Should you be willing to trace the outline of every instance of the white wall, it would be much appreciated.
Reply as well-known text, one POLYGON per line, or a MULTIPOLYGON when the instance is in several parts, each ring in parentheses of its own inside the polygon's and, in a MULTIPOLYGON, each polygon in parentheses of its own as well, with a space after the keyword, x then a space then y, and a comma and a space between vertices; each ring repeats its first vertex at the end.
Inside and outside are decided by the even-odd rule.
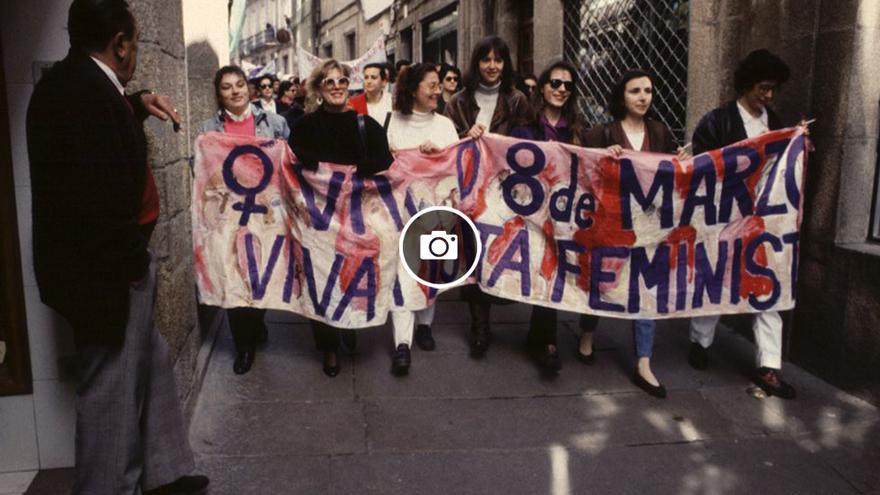
MULTIPOLYGON (((228 10, 226 2, 214 0, 185 0, 183 4, 184 39, 187 46, 195 42, 206 41, 211 45, 218 58, 220 66, 228 65, 230 56, 229 50, 228 10)), ((248 37, 247 33, 242 33, 242 38, 248 37)))
POLYGON ((31 195, 25 133, 25 120, 27 105, 33 90, 32 65, 34 61, 58 61, 66 56, 68 49, 66 22, 69 0, 31 0, 26 2, 12 1, 0 3, 0 31, 2 37, 4 73, 6 81, 19 234, 29 341, 34 383, 34 395, 24 396, 0 397, 0 473, 73 466, 75 412, 74 407, 74 381, 62 371, 58 359, 73 355, 73 348, 70 330, 60 317, 40 302, 33 271, 31 241, 31 195))

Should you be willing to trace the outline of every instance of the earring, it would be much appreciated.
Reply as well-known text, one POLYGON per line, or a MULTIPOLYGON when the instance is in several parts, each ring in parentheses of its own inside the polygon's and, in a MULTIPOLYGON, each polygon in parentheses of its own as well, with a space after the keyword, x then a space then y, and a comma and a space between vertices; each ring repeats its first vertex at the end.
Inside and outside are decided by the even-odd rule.
POLYGON ((316 101, 319 106, 323 104, 323 98, 319 96, 320 97, 317 97, 316 101))

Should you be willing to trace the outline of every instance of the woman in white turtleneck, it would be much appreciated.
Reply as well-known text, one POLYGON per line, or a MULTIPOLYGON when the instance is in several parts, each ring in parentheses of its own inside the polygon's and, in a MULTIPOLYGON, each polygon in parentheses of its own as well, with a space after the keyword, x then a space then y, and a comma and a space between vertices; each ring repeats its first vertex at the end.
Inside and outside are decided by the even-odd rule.
MULTIPOLYGON (((441 93, 439 77, 434 64, 420 63, 404 68, 397 78, 395 100, 396 109, 392 114, 387 130, 388 144, 393 153, 401 149, 418 148, 422 153, 433 154, 458 141, 459 137, 452 122, 447 118, 435 113, 441 93)), ((436 348, 431 329, 434 313, 434 305, 419 311, 392 311, 395 350, 392 357, 392 373, 398 375, 407 374, 411 361, 410 349, 413 338, 413 327, 417 324, 415 331, 415 342, 422 350, 430 351, 436 348)))
MULTIPOLYGON (((510 135, 512 128, 529 123, 529 108, 528 101, 524 94, 515 88, 516 77, 511 60, 509 47, 500 37, 493 36, 482 39, 474 48, 463 83, 463 89, 454 95, 445 108, 445 113, 452 121, 460 137, 480 138, 486 131, 503 135, 510 135)), ((475 284, 462 287, 462 297, 468 301, 471 317, 470 340, 472 357, 482 357, 487 351, 491 340, 490 321, 491 305, 509 302, 497 297, 484 294, 475 284)))

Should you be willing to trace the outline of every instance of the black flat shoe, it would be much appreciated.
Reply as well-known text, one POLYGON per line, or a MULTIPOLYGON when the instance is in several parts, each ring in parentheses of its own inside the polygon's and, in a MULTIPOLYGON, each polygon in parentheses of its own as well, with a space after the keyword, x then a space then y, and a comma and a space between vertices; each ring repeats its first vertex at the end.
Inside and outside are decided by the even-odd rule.
POLYGON ((357 345, 357 334, 355 330, 351 329, 341 329, 341 342, 348 352, 355 352, 357 345))
POLYGON ((581 353, 579 349, 576 349, 576 355, 577 359, 582 363, 588 365, 595 365, 595 350, 590 354, 585 354, 581 353))
POLYGON ((657 398, 666 398, 667 392, 665 388, 662 384, 655 386, 648 382, 636 371, 633 376, 632 380, 634 384, 649 394, 657 398))
POLYGON ((255 357, 255 350, 251 349, 246 351, 237 352, 233 367, 234 373, 240 375, 247 373, 252 367, 255 357))
POLYGON ((334 377, 338 375, 341 368, 338 356, 336 352, 325 352, 323 364, 323 371, 326 375, 330 377, 334 377))
POLYGON ((533 358, 541 369, 543 371, 550 374, 557 374, 562 369, 562 365, 558 350, 553 346, 547 345, 536 348, 530 348, 533 358))
POLYGON ((692 342, 688 357, 688 362, 694 369, 701 370, 707 369, 709 363, 707 349, 695 342, 692 342))
POLYGON ((436 349, 436 344, 432 334, 432 330, 430 326, 426 325, 418 325, 415 331, 414 339, 419 348, 424 351, 432 351, 436 349))
POLYGON ((394 352, 392 356, 392 366, 391 370, 394 375, 398 376, 407 375, 411 364, 411 352, 409 346, 406 344, 400 344, 394 352))
POLYGON ((145 491, 143 495, 195 495, 203 493, 209 483, 209 479, 205 476, 201 475, 193 475, 191 476, 184 476, 171 483, 162 486, 151 490, 145 491))
POLYGON ((785 399, 794 399, 796 396, 796 392, 793 386, 782 380, 779 375, 779 371, 771 368, 766 368, 762 367, 757 369, 753 382, 769 395, 776 396, 785 399))

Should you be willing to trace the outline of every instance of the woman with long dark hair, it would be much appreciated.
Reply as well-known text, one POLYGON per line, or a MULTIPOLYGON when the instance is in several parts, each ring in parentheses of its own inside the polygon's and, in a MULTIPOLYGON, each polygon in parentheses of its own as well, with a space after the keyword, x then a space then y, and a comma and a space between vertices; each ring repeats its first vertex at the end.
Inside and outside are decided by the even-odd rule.
MULTIPOLYGON (((306 108, 309 113, 298 119, 291 130, 290 146, 297 158, 307 169, 316 170, 320 162, 351 165, 356 167, 358 175, 366 177, 387 169, 394 162, 389 150, 385 131, 379 123, 367 116, 360 116, 348 107, 350 76, 350 68, 332 59, 316 67, 309 78, 306 108)), ((317 348, 324 353, 323 372, 334 378, 340 371, 338 350, 342 334, 340 329, 314 320, 312 326, 317 348)))
MULTIPOLYGON (((474 48, 464 80, 463 89, 454 95, 446 106, 445 113, 452 121, 459 136, 477 139, 486 131, 508 136, 513 127, 528 122, 528 102, 525 96, 515 88, 516 78, 508 45, 498 36, 483 38, 474 48)), ((490 325, 490 313, 491 305, 505 300, 484 294, 475 285, 463 287, 462 294, 468 300, 471 317, 471 353, 476 357, 482 356, 488 349, 491 338, 490 325)))
MULTIPOLYGON (((608 105, 613 119, 611 123, 596 126, 588 132, 585 143, 586 147, 605 148, 617 158, 626 150, 676 154, 679 160, 685 161, 691 157, 684 148, 678 147, 672 133, 666 125, 651 116, 655 86, 653 76, 644 70, 630 70, 623 75, 612 88, 608 105)), ((666 390, 653 373, 650 366, 656 325, 655 320, 639 319, 633 322, 635 349, 639 361, 633 376, 633 382, 648 393, 659 398, 666 397, 666 390)), ((599 317, 591 315, 582 315, 579 323, 583 331, 578 351, 581 360, 591 364, 593 360, 593 333, 598 323, 599 317)))
MULTIPOLYGON (((587 125, 578 107, 576 89, 577 71, 570 63, 559 61, 548 66, 539 76, 531 101, 532 113, 528 123, 514 128, 511 133, 512 137, 541 141, 555 141, 583 146, 587 125)), ((547 372, 556 373, 562 368, 557 346, 557 310, 540 306, 533 306, 527 342, 527 347, 539 366, 547 372)))
MULTIPOLYGON (((266 112, 249 102, 249 87, 243 70, 236 66, 225 66, 218 70, 214 78, 215 95, 219 109, 215 116, 201 124, 199 133, 214 132, 221 132, 277 139, 288 139, 289 129, 285 119, 274 113, 266 112)), ((256 342, 266 339, 267 331, 264 321, 265 309, 245 307, 228 309, 227 314, 236 349, 233 371, 237 374, 245 374, 251 367, 255 357, 256 342)))

